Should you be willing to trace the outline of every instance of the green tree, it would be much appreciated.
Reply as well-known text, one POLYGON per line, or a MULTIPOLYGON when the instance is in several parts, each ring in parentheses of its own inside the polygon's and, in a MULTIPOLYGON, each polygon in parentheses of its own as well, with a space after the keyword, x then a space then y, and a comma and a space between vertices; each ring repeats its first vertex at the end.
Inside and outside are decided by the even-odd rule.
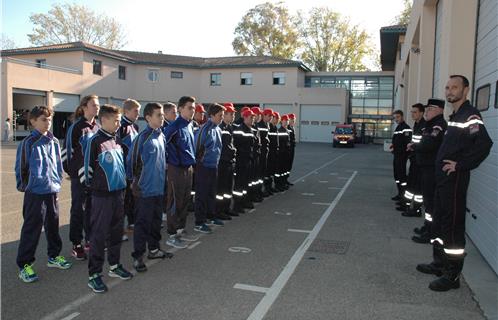
POLYGON ((408 25, 412 9, 412 0, 403 0, 404 4, 404 8, 400 13, 400 14, 395 17, 393 23, 397 25, 408 25))
POLYGON ((315 7, 310 10, 307 16, 300 12, 297 26, 299 31, 300 37, 304 45, 300 56, 304 63, 316 71, 326 71, 330 72, 347 71, 363 71, 368 69, 363 62, 374 54, 370 41, 369 35, 357 25, 352 24, 347 18, 343 18, 340 14, 325 7, 315 7))
POLYGON ((294 57, 297 49, 299 47, 298 38, 298 33, 294 24, 294 17, 288 11, 288 10, 281 2, 274 4, 266 2, 251 9, 245 14, 237 26, 234 32, 235 37, 232 43, 234 51, 239 55, 269 55, 275 57, 290 59, 294 57))
POLYGON ((114 19, 98 13, 83 5, 64 3, 66 4, 54 4, 51 10, 46 13, 38 13, 30 15, 30 20, 34 25, 32 34, 28 34, 29 41, 33 45, 48 45, 80 41, 85 42, 110 49, 118 49, 123 47, 125 43, 125 36, 121 25, 114 19))

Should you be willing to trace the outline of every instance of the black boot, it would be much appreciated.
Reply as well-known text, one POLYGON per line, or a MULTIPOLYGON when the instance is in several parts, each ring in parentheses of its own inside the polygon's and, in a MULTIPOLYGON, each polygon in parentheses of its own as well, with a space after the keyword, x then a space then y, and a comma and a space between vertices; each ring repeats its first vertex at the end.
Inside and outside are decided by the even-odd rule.
POLYGON ((414 208, 409 208, 404 212, 402 214, 403 216, 408 217, 421 217, 422 214, 420 209, 414 208))
POLYGON ((412 241, 416 242, 417 243, 425 244, 430 243, 430 232, 427 231, 417 236, 412 236, 412 241))
POLYGON ((402 200, 401 199, 401 198, 399 194, 396 195, 391 198, 391 200, 396 201, 402 200))
POLYGON ((445 264, 445 260, 444 251, 441 245, 440 245, 436 243, 433 246, 433 262, 432 262, 428 264, 418 264, 416 268, 417 271, 427 274, 433 274, 439 277, 443 275, 443 271, 445 264))
POLYGON ((419 228, 414 228, 413 232, 419 235, 423 234, 424 233, 429 231, 429 229, 427 225, 427 224, 423 223, 425 224, 421 227, 419 228))
POLYGON ((452 289, 458 289, 460 286, 460 277, 462 269, 463 269, 464 257, 452 258, 447 257, 446 261, 446 266, 443 273, 443 276, 438 279, 433 281, 429 284, 429 288, 434 291, 445 292, 443 291, 448 291, 452 289))

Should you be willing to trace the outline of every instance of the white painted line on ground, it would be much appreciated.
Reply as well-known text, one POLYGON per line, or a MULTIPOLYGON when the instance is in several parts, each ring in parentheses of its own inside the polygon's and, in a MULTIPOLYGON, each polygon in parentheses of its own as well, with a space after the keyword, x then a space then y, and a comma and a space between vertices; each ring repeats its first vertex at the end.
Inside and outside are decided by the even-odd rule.
POLYGON ((314 205, 321 205, 328 206, 332 203, 328 203, 316 202, 311 203, 314 205))
POLYGON ((297 266, 308 249, 317 236, 323 226, 356 175, 358 171, 354 171, 342 189, 335 198, 331 204, 326 210, 311 232, 296 251, 288 263, 269 289, 268 291, 247 319, 250 320, 258 320, 263 319, 266 314, 278 297, 280 293, 294 272, 297 266))
POLYGON ((250 213, 251 213, 255 211, 257 209, 252 209, 247 212, 250 213))
POLYGON ((294 229, 288 229, 289 232, 304 233, 311 233, 311 230, 294 229))
POLYGON ((301 193, 301 195, 306 196, 315 196, 315 193, 301 193))
POLYGON ((268 289, 268 288, 256 286, 250 285, 242 284, 236 283, 233 288, 236 289, 246 290, 249 291, 263 293, 267 293, 268 289))
POLYGON ((237 253, 250 253, 252 250, 250 248, 242 247, 231 247, 227 250, 230 252, 237 253))
POLYGON ((330 175, 335 176, 339 174, 337 173, 334 172, 330 173, 330 175))
POLYGON ((81 314, 79 312, 75 312, 61 319, 62 320, 70 320, 75 318, 81 314))
POLYGON ((328 183, 328 181, 327 181, 321 180, 323 181, 317 181, 320 183, 328 183))
POLYGON ((198 241, 191 244, 191 245, 186 248, 190 250, 191 250, 195 248, 197 246, 201 244, 201 241, 198 241))
POLYGON ((275 211, 274 214, 278 215, 282 215, 289 216, 293 214, 289 212, 287 212, 283 213, 285 212, 283 212, 275 211))
POLYGON ((343 188, 339 187, 328 187, 329 190, 340 190, 343 188))
POLYGON ((341 155, 340 155, 337 157, 319 167, 311 171, 303 176, 292 181, 292 183, 295 183, 301 181, 309 176, 313 174, 319 170, 331 164, 337 160, 348 154, 346 153, 341 155))

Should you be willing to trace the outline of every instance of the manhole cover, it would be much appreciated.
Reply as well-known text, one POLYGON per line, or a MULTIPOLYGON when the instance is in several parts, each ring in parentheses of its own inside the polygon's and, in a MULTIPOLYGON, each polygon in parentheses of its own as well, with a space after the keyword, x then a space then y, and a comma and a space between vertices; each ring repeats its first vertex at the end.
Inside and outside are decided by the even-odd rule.
POLYGON ((344 241, 324 240, 316 239, 312 244, 308 250, 308 251, 321 253, 332 254, 346 254, 347 251, 349 247, 350 242, 348 241, 344 241))

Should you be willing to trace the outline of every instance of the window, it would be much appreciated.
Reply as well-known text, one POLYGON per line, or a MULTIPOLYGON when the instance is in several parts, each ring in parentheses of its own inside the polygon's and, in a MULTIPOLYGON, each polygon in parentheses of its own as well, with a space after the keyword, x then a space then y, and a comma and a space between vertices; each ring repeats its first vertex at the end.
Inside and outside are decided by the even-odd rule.
POLYGON ((240 84, 243 85, 252 85, 252 73, 247 73, 249 72, 243 73, 245 72, 241 73, 241 77, 240 84))
POLYGON ((491 88, 490 84, 487 84, 477 89, 476 94, 476 106, 478 110, 483 111, 487 110, 489 108, 490 92, 490 88, 491 88))
POLYGON ((303 120, 301 121, 301 125, 309 125, 309 121, 303 120))
POLYGON ((46 63, 46 59, 36 59, 36 66, 39 68, 45 68, 47 64, 46 63))
POLYGON ((158 82, 159 78, 159 70, 157 69, 148 69, 147 76, 148 81, 153 82, 158 82))
POLYGON ((273 85, 285 85, 285 72, 273 72, 273 85))
POLYGON ((93 60, 93 74, 100 75, 102 75, 102 61, 97 60, 93 60))
POLYGON ((174 79, 182 79, 183 77, 183 72, 173 71, 171 71, 171 78, 174 79))
POLYGON ((126 67, 124 66, 119 65, 118 70, 118 78, 122 80, 126 80, 126 67))
POLYGON ((210 85, 213 86, 221 86, 221 73, 211 73, 210 76, 210 85))

